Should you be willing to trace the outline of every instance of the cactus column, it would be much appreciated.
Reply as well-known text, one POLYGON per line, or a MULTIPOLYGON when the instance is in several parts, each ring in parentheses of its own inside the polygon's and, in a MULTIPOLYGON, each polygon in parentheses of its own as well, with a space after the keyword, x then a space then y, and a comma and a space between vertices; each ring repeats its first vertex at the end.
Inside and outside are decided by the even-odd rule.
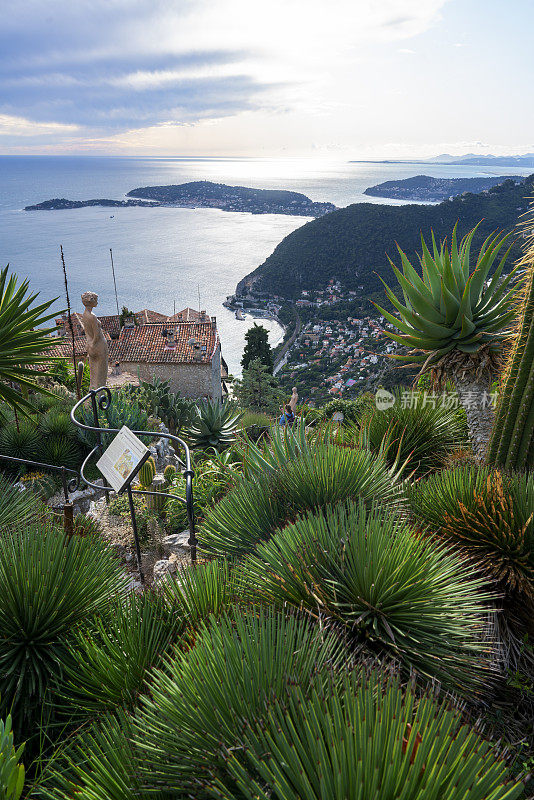
POLYGON ((519 330, 512 352, 501 394, 487 456, 489 465, 521 470, 534 468, 534 241, 532 241, 524 260, 526 269, 524 302, 522 306, 519 330))

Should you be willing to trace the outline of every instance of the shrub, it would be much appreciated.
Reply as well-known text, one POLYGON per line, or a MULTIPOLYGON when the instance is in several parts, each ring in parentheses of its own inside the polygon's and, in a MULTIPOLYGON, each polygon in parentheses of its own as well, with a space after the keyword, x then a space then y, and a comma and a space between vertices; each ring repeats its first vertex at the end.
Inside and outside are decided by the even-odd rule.
MULTIPOLYGON (((225 469, 217 459, 209 459, 196 462, 194 468, 195 474, 193 486, 194 513, 196 521, 200 522, 204 517, 208 509, 212 507, 218 500, 226 494, 235 477, 235 470, 225 469)), ((187 512, 185 503, 186 495, 186 482, 183 474, 178 474, 170 493, 181 499, 174 500, 168 499, 166 507, 166 521, 171 530, 184 530, 188 524, 187 512)))
POLYGON ((0 720, 0 797, 3 800, 19 800, 23 790, 25 775, 24 765, 18 763, 24 749, 24 745, 21 745, 16 751, 13 742, 12 723, 10 714, 8 715, 6 721, 0 720))
POLYGON ((377 499, 394 506, 400 502, 400 494, 397 476, 388 470, 382 459, 373 456, 367 451, 336 447, 331 444, 322 444, 289 462, 270 477, 260 476, 241 481, 213 508, 208 510, 200 533, 203 549, 214 555, 241 556, 253 549, 256 544, 269 538, 275 530, 308 510, 317 509, 360 497, 367 502, 377 499))
POLYGON ((53 407, 42 416, 39 421, 39 431, 43 437, 58 438, 77 439, 77 429, 72 422, 69 415, 58 409, 53 407))
POLYGON ((234 800, 237 796, 250 800, 292 800, 299 797, 308 800, 436 800, 509 800, 522 796, 523 784, 512 780, 505 763, 495 747, 463 722, 461 713, 453 706, 428 695, 418 698, 411 686, 403 690, 398 679, 375 671, 356 671, 346 676, 341 690, 314 686, 306 691, 298 684, 285 699, 273 699, 261 724, 246 731, 238 747, 227 748, 227 769, 236 782, 238 792, 221 780, 214 795, 222 800, 234 800))
MULTIPOLYGON (((0 431, 0 453, 12 457, 37 461, 43 461, 41 449, 41 438, 32 420, 26 419, 19 419, 18 428, 16 421, 8 422, 0 431)), ((2 464, 8 463, 0 460, 2 464)))
POLYGON ((0 528, 3 532, 5 528, 16 525, 22 528, 32 520, 39 518, 42 514, 42 510, 40 503, 36 502, 35 495, 29 491, 20 491, 11 484, 8 479, 0 474, 0 528))
MULTIPOLYGON (((132 396, 127 387, 112 392, 112 400, 107 408, 99 411, 99 420, 102 428, 113 428, 120 429, 124 424, 132 430, 150 430, 149 422, 147 413, 132 396)), ((94 426, 93 410, 83 404, 77 411, 77 417, 79 421, 88 426, 94 426)), ((78 429, 78 436, 85 446, 92 448, 97 444, 98 440, 95 433, 78 429)), ((146 445, 152 442, 152 437, 140 437, 146 445)), ((108 441, 108 437, 104 436, 102 441, 108 441)))
POLYGON ((466 549, 508 593, 516 592, 534 600, 534 475, 507 474, 480 467, 457 467, 436 474, 410 487, 408 495, 412 510, 419 522, 430 526, 432 530, 445 540, 466 549))
POLYGON ((65 704, 61 707, 64 713, 83 716, 94 715, 119 708, 132 709, 143 687, 147 670, 159 664, 170 646, 176 639, 183 627, 183 620, 159 595, 149 593, 139 596, 133 593, 126 600, 122 599, 113 602, 109 610, 97 620, 93 629, 75 634, 70 650, 72 658, 65 668, 65 677, 60 691, 65 704))
POLYGON ((243 461, 243 469, 246 476, 251 477, 255 475, 273 474, 289 462, 313 449, 313 443, 311 437, 307 434, 304 419, 298 419, 292 427, 275 425, 271 428, 269 439, 256 444, 248 439, 240 445, 243 461))
POLYGON ((76 441, 69 437, 63 436, 54 436, 41 441, 40 452, 40 459, 45 463, 62 466, 72 469, 76 469, 80 466, 81 458, 80 450, 76 441))
POLYGON ((272 422, 272 418, 263 412, 244 411, 240 423, 240 427, 246 430, 247 429, 252 427, 257 428, 267 428, 271 426, 272 422))
POLYGON ((75 627, 103 608, 114 594, 124 588, 126 580, 110 550, 99 539, 74 537, 67 539, 60 528, 44 524, 6 532, 0 539, 0 689, 3 707, 14 705, 17 710, 17 727, 26 724, 28 730, 33 730, 28 720, 34 711, 38 711, 44 695, 52 680, 60 677, 67 655, 67 646, 75 627))
POLYGON ((455 448, 468 445, 468 438, 466 418, 463 410, 445 408, 436 403, 434 407, 423 394, 414 394, 410 404, 403 404, 401 392, 396 391, 394 405, 385 410, 380 410, 370 407, 362 414, 360 422, 360 435, 371 449, 377 451, 386 438, 391 445, 387 451, 387 460, 391 465, 397 457, 400 463, 407 463, 407 470, 414 473, 414 478, 418 478, 441 467, 446 456, 455 448))
POLYGON ((220 451, 230 447, 235 441, 241 418, 241 414, 233 403, 208 400, 197 406, 197 416, 193 421, 186 434, 190 444, 193 448, 205 450, 211 448, 220 451))
POLYGON ((404 664, 457 688, 479 686, 488 676, 485 648, 481 641, 490 598, 483 590, 484 582, 467 568, 462 559, 415 535, 407 523, 387 509, 375 508, 368 509, 361 499, 358 504, 352 503, 307 515, 274 535, 268 542, 259 545, 246 562, 246 569, 253 596, 281 606, 288 604, 340 622, 345 625, 357 641, 366 641, 399 657, 404 664))
POLYGON ((269 610, 247 615, 239 612, 201 626, 196 635, 194 646, 185 652, 177 651, 167 670, 156 674, 149 696, 143 697, 143 707, 137 718, 135 740, 141 754, 141 767, 150 790, 175 787, 173 796, 206 797, 205 785, 215 774, 224 772, 226 758, 222 750, 237 743, 242 732, 264 713, 266 702, 274 695, 285 697, 290 685, 297 681, 306 687, 315 674, 341 660, 338 638, 303 620, 282 616, 269 610))

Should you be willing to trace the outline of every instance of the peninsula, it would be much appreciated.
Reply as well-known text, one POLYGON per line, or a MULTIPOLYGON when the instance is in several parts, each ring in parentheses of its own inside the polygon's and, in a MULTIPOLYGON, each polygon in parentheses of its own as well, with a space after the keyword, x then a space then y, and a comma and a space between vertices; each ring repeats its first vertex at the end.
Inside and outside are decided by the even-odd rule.
POLYGON ((270 190, 233 186, 205 181, 198 181, 175 185, 139 187, 130 191, 126 196, 129 200, 109 200, 105 199, 81 201, 73 201, 62 198, 44 201, 35 205, 26 206, 26 211, 69 209, 91 206, 119 207, 138 206, 150 207, 164 206, 192 208, 215 208, 226 211, 259 214, 281 214, 312 217, 319 217, 336 210, 336 205, 326 202, 314 202, 304 194, 283 190, 270 190))
POLYGON ((487 191, 494 186, 502 184, 509 179, 517 183, 522 181, 521 176, 496 176, 477 178, 438 178, 425 175, 420 175, 399 180, 390 180, 368 188, 364 191, 365 195, 418 202, 439 202, 468 192, 477 193, 487 191))

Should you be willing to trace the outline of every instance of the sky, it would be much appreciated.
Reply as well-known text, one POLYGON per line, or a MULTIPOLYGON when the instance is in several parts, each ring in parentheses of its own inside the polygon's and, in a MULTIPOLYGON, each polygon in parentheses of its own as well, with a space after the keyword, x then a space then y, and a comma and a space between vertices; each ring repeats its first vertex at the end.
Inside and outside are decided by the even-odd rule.
POLYGON ((445 152, 457 155, 468 152, 506 154, 534 151, 534 104, 532 100, 534 3, 530 0, 343 0, 18 0, 0 0, 0 154, 78 154, 144 156, 387 158, 427 157, 445 152))

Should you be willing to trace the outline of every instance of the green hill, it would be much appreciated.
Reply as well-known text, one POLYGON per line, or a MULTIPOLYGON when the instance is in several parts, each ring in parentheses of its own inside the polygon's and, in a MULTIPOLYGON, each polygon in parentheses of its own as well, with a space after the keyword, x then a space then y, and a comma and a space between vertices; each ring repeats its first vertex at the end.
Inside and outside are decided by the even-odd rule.
MULTIPOLYGON (((307 223, 287 236, 264 262, 238 284, 237 290, 241 295, 247 287, 292 299, 304 289, 322 289, 332 277, 339 280, 349 289, 360 291, 362 297, 367 297, 383 289, 378 274, 390 281, 392 273, 386 255, 397 261, 396 241, 411 259, 420 249, 420 233, 428 236, 432 228, 437 238, 447 237, 458 220, 458 233, 462 235, 483 219, 473 246, 478 246, 485 237, 494 230, 511 230, 517 222, 519 216, 527 210, 529 200, 534 194, 534 174, 517 184, 512 179, 481 194, 466 194, 433 206, 414 205, 396 206, 363 203, 351 205, 307 223)), ((514 247, 519 253, 519 243, 514 247)))

